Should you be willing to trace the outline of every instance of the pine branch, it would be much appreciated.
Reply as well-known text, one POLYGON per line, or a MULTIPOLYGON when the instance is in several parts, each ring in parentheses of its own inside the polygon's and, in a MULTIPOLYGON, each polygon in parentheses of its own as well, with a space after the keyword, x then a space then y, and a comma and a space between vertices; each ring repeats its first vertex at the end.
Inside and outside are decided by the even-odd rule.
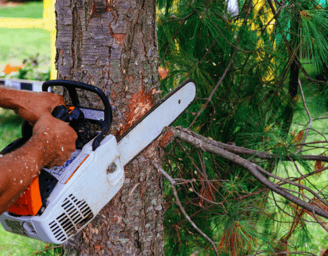
MULTIPOLYGON (((219 87, 229 71, 234 60, 234 58, 237 52, 237 48, 234 48, 234 49, 231 55, 231 58, 223 74, 212 91, 206 102, 199 111, 194 119, 189 126, 189 128, 193 126, 193 125, 199 117, 200 115, 207 106, 208 104, 211 100, 214 94, 219 87)), ((248 17, 251 11, 251 9, 253 1, 251 0, 249 0, 247 11, 246 15, 243 22, 243 28, 247 25, 248 17)), ((242 33, 240 33, 237 40, 236 46, 238 46, 242 36, 242 33)))
MULTIPOLYGON (((298 67, 302 72, 307 80, 315 84, 322 84, 327 82, 325 81, 324 81, 313 79, 310 76, 306 71, 300 61, 298 57, 297 56, 294 60, 294 61, 298 67)), ((288 50, 290 56, 293 56, 293 52, 290 44, 285 34, 283 33, 282 32, 282 37, 284 41, 287 46, 287 50, 288 50)), ((273 5, 269 4, 272 12, 276 17, 276 11, 273 5)), ((278 25, 280 26, 280 22, 279 19, 275 19, 278 25)), ((272 4, 271 0, 268 0, 270 4, 271 2, 272 4)))
MULTIPOLYGON (((328 212, 322 209, 312 205, 297 197, 286 191, 289 189, 285 189, 270 181, 264 176, 260 173, 262 172, 273 177, 285 182, 290 183, 293 185, 301 186, 295 183, 279 177, 267 172, 261 167, 241 157, 221 148, 212 145, 201 140, 194 136, 186 129, 180 128, 169 127, 168 130, 172 132, 174 136, 206 152, 211 153, 217 155, 238 165, 246 169, 251 174, 261 183, 267 187, 271 190, 284 197, 294 203, 298 205, 311 212, 314 212, 319 215, 328 219, 328 212)), ((315 194, 313 191, 310 192, 315 194)), ((316 196, 320 198, 317 194, 316 196)), ((296 191, 293 192, 297 193, 296 191)))
MULTIPOLYGON (((180 25, 173 37, 171 39, 172 43, 173 42, 175 38, 178 34, 181 28, 184 24, 186 20, 194 14, 194 10, 193 12, 189 13, 186 17, 182 18, 181 24, 180 25)), ((166 48, 164 53, 160 61, 159 60, 159 64, 160 66, 163 61, 168 51, 169 47, 169 42, 167 42, 161 47, 165 47, 163 46, 167 45, 167 48, 166 48)))
POLYGON ((194 228, 205 238, 209 241, 213 248, 217 256, 219 256, 215 243, 200 229, 197 226, 191 219, 187 213, 186 212, 180 201, 175 187, 176 183, 175 182, 170 175, 161 168, 157 163, 153 162, 154 167, 160 171, 168 180, 171 185, 175 199, 176 199, 176 203, 179 207, 181 211, 185 217, 194 228))
POLYGON ((215 25, 217 24, 214 24, 210 17, 208 13, 208 9, 207 8, 206 14, 209 21, 214 28, 218 31, 221 36, 230 46, 239 50, 242 52, 247 53, 253 53, 256 51, 254 50, 255 51, 250 51, 242 49, 243 48, 238 47, 238 42, 237 45, 235 45, 228 40, 225 36, 223 32, 218 28, 219 27, 215 25))
POLYGON ((181 127, 173 128, 175 127, 169 127, 168 131, 169 130, 175 132, 174 130, 182 130, 187 133, 203 142, 213 146, 216 147, 226 150, 235 154, 242 155, 253 156, 251 157, 258 158, 264 160, 271 160, 278 159, 284 161, 299 160, 306 160, 317 161, 328 162, 328 156, 320 155, 297 155, 299 156, 290 155, 291 159, 289 157, 287 156, 276 155, 258 151, 246 148, 233 145, 231 145, 224 143, 205 137, 194 132, 189 129, 185 129, 181 127))

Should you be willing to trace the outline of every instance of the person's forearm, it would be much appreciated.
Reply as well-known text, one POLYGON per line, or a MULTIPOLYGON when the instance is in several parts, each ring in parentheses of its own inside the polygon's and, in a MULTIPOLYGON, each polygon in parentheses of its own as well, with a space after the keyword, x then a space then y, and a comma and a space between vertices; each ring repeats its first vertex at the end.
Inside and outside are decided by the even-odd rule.
POLYGON ((34 125, 37 120, 38 120, 42 113, 47 112, 52 113, 55 108, 60 105, 65 105, 64 99, 59 95, 54 94, 46 92, 35 92, 24 90, 17 90, 7 87, 0 86, 0 107, 14 110, 16 114, 18 114, 25 120, 34 125))
POLYGON ((21 195, 37 175, 39 175, 41 169, 46 165, 47 153, 48 152, 47 147, 50 143, 47 143, 47 133, 38 134, 32 137, 25 145, 11 153, 0 157, 0 214, 9 208, 21 195))
POLYGON ((22 91, 13 89, 9 87, 0 86, 0 96, 1 94, 0 103, 0 107, 14 110, 29 104, 29 96, 31 96, 31 92, 27 91, 22 91))

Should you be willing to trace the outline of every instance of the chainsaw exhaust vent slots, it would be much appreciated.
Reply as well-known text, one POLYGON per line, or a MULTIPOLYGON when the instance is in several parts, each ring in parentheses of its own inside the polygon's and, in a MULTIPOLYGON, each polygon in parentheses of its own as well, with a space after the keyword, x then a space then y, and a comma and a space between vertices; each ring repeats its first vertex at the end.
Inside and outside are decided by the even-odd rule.
POLYGON ((80 201, 74 196, 71 193, 68 198, 65 199, 62 205, 64 211, 61 215, 56 218, 56 221, 51 222, 49 225, 54 235, 60 242, 65 241, 69 237, 77 233, 80 228, 86 223, 93 218, 93 214, 91 209, 85 201, 80 201), (59 223, 60 227, 56 224, 59 223))
POLYGON ((76 233, 74 226, 74 225, 67 215, 64 213, 57 218, 57 220, 62 228, 63 230, 64 228, 65 233, 67 236, 68 237, 76 233))
POLYGON ((85 223, 86 219, 94 217, 91 209, 87 203, 84 200, 80 201, 77 200, 76 197, 71 194, 70 193, 69 198, 70 199, 66 198, 62 206, 65 211, 73 222, 73 223, 77 231, 79 228, 79 226, 81 226, 85 223))
MULTIPOLYGON (((44 82, 42 91, 47 91, 50 86, 63 87, 67 90, 70 99, 64 104, 67 106, 58 106, 52 113, 55 117, 69 123, 79 135, 75 145, 77 149, 64 164, 50 169, 43 168, 36 182, 35 191, 40 192, 38 197, 22 198, 33 206, 40 202, 33 212, 25 214, 19 213, 14 214, 7 211, 0 215, 0 221, 5 230, 15 233, 44 241, 48 243, 61 244, 84 228, 118 192, 124 184, 124 167, 157 138, 161 135, 163 128, 173 123, 177 118, 192 102, 195 97, 196 91, 195 83, 191 80, 187 80, 169 93, 158 103, 117 139, 113 135, 109 134, 112 121, 111 107, 108 99, 102 91, 94 86, 73 81, 56 80, 44 82), (104 108, 97 107, 98 101, 91 100, 96 103, 91 107, 82 105, 85 101, 80 100, 81 90, 95 93, 103 104, 104 108), (88 128, 95 126, 97 130, 88 128)), ((32 136, 33 130, 29 124, 24 123, 22 130, 22 138, 9 145, 1 152, 5 155, 23 145, 32 136)))
POLYGON ((55 221, 54 221, 49 224, 49 225, 52 232, 56 239, 60 242, 64 242, 67 238, 67 237, 63 231, 59 226, 59 224, 55 221))

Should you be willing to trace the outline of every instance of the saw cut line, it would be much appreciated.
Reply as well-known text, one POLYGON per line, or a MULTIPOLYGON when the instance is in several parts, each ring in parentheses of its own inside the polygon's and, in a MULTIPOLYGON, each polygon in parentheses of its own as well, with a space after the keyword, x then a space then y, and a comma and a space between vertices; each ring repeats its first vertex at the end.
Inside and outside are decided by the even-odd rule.
MULTIPOLYGON (((117 138, 117 139, 118 144, 129 132, 133 129, 143 120, 149 115, 162 104, 168 99, 176 92, 180 90, 182 88, 187 84, 191 82, 191 83, 195 84, 195 82, 191 79, 187 79, 179 85, 174 89, 165 95, 165 97, 163 98, 158 102, 143 116, 135 123, 129 128, 121 135, 117 138)), ((190 103, 191 105, 191 102, 190 103)))
POLYGON ((121 157, 122 165, 124 166, 129 162, 161 134, 164 127, 168 126, 175 121, 178 116, 189 106, 195 97, 196 91, 195 83, 191 80, 187 80, 180 86, 171 92, 155 107, 150 111, 139 121, 129 129, 130 130, 121 137, 118 143, 118 147, 121 157))

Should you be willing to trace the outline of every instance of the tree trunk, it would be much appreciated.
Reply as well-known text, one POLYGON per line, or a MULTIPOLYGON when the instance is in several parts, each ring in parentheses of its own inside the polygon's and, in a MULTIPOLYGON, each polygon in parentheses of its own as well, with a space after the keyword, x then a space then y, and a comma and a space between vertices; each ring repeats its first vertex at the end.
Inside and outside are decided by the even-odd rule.
MULTIPOLYGON (((134 0, 129 1, 121 0, 57 0, 56 5, 57 33, 57 59, 58 79, 74 80, 94 85, 103 90, 110 100, 114 113, 112 129, 111 133, 119 136, 154 105, 159 85, 157 70, 158 64, 158 54, 156 32, 156 1, 134 0)), ((65 249, 72 255, 163 255, 164 236, 163 229, 162 181, 160 173, 152 167, 151 161, 159 161, 159 151, 154 144, 129 164, 125 166, 125 180, 123 188, 103 209, 91 223, 79 234, 65 245, 65 249)))

